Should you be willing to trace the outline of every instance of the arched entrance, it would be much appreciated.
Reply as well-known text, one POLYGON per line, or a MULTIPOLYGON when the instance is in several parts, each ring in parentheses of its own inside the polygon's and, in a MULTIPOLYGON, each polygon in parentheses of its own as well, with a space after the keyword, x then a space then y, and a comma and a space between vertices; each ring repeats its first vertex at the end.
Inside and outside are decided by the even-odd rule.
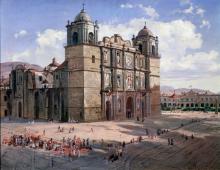
POLYGON ((107 101, 106 104, 106 118, 107 120, 111 120, 111 105, 110 101, 107 101))
POLYGON ((127 99, 126 106, 126 118, 129 118, 127 119, 134 117, 133 108, 133 99, 134 98, 130 97, 127 99))
POLYGON ((18 116, 21 117, 22 117, 22 105, 20 101, 18 104, 18 116))

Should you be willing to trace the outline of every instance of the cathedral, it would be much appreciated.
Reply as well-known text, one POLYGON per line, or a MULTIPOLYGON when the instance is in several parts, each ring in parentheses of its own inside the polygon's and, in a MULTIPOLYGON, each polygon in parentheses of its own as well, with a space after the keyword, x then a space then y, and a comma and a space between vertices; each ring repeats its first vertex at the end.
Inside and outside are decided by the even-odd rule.
POLYGON ((145 25, 131 41, 123 39, 118 33, 110 37, 103 37, 102 41, 98 41, 99 30, 98 21, 94 22, 83 8, 73 21, 68 21, 66 26, 67 32, 67 42, 65 46, 65 61, 59 65, 54 58, 52 62, 41 71, 28 68, 23 65, 19 65, 13 69, 10 75, 10 85, 5 94, 7 98, 7 114, 16 117, 64 121, 85 121, 116 120, 131 119, 139 117, 140 119, 151 116, 160 115, 160 57, 158 53, 158 37, 153 34, 145 25))

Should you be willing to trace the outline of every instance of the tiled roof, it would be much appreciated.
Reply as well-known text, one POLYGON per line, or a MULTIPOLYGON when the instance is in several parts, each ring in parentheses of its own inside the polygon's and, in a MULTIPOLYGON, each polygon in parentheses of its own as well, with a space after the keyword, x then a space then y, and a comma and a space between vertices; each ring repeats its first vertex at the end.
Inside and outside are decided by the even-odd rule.
POLYGON ((61 70, 67 67, 68 61, 65 60, 65 61, 56 68, 55 71, 57 70, 61 70))

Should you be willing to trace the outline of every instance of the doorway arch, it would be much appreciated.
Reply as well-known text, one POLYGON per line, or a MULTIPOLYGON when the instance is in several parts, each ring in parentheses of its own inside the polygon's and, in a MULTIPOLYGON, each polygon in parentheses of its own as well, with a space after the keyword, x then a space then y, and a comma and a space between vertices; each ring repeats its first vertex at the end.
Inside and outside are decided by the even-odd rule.
POLYGON ((20 101, 18 104, 18 116, 21 117, 22 117, 22 105, 20 101))
POLYGON ((106 118, 107 120, 111 120, 111 105, 110 101, 107 101, 106 104, 106 118))
POLYGON ((129 119, 134 117, 133 108, 133 99, 134 98, 130 97, 127 99, 126 106, 126 118, 128 118, 129 119))

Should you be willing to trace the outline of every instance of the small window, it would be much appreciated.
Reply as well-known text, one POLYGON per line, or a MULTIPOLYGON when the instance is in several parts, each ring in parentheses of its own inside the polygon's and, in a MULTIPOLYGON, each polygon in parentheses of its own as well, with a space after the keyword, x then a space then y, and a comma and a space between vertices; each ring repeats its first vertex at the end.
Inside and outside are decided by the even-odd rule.
POLYGON ((7 96, 4 96, 4 101, 7 101, 7 96))
POLYGON ((117 87, 120 88, 121 86, 121 76, 119 75, 117 75, 117 87))
POLYGON ((92 59, 92 63, 95 63, 95 56, 93 54, 92 59))
POLYGON ((58 75, 56 75, 56 79, 58 79, 58 75))
POLYGON ((118 64, 120 65, 121 61, 120 60, 120 53, 118 51, 116 55, 117 63, 118 64))
POLYGON ((39 81, 42 81, 42 76, 39 76, 39 81))

